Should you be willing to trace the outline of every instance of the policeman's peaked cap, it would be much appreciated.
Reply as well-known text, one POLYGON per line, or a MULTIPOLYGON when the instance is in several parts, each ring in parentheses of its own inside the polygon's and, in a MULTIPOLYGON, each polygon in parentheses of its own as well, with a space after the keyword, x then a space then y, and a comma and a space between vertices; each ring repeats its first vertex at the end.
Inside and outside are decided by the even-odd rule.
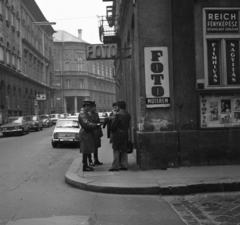
POLYGON ((92 106, 93 104, 93 102, 91 101, 83 101, 83 106, 92 106))

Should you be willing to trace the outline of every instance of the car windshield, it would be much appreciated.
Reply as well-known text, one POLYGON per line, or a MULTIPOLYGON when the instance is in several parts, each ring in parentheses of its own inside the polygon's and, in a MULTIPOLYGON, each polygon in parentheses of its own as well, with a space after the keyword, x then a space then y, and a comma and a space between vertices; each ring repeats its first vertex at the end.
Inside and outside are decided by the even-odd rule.
POLYGON ((56 115, 51 115, 51 118, 56 118, 56 115))
POLYGON ((57 124, 56 125, 57 128, 80 128, 79 125, 78 121, 72 120, 58 120, 57 124))
POLYGON ((24 118, 21 117, 17 118, 11 118, 7 119, 9 120, 9 123, 22 123, 23 119, 24 118))
POLYGON ((37 116, 32 116, 31 120, 36 121, 37 121, 37 116))
POLYGON ((43 120, 44 119, 48 119, 50 117, 48 116, 41 116, 43 120))

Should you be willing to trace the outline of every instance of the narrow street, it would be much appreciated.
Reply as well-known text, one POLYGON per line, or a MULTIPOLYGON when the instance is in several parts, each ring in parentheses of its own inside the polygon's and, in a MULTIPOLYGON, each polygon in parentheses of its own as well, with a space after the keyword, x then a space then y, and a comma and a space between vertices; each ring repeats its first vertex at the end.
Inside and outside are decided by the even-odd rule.
MULTIPOLYGON (((88 192, 78 189, 73 188, 65 183, 64 176, 75 157, 79 156, 79 151, 77 147, 68 146, 64 146, 54 149, 51 145, 51 135, 54 127, 50 128, 44 128, 43 131, 35 132, 22 136, 4 137, 0 137, 0 225, 53 224, 99 224, 107 225, 114 224, 118 225, 123 224, 139 225, 152 224, 150 225, 159 224, 167 225, 178 224, 184 224, 177 214, 168 203, 163 200, 160 196, 140 196, 103 194, 88 192)), ((106 138, 106 129, 104 132, 103 142, 108 141, 106 138)))

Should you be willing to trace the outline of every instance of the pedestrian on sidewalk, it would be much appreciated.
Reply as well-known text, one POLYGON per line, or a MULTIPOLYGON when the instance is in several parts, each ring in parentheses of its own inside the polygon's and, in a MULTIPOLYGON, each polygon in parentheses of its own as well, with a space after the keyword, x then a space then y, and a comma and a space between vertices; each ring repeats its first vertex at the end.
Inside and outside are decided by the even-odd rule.
MULTIPOLYGON (((101 126, 99 126, 93 130, 95 146, 95 153, 93 154, 94 156, 94 162, 92 159, 92 154, 90 154, 88 155, 89 163, 90 166, 100 165, 104 164, 100 162, 98 158, 98 148, 102 147, 101 146, 101 138, 103 135, 102 129, 101 126)), ((91 118, 93 123, 100 124, 100 121, 99 116, 97 112, 95 100, 91 109, 89 112, 91 118)))
POLYGON ((120 99, 117 103, 117 113, 114 118, 111 124, 112 136, 113 159, 112 167, 108 170, 110 171, 127 170, 128 170, 127 146, 128 140, 128 130, 130 126, 131 117, 129 113, 126 110, 126 102, 120 99), (121 166, 119 169, 119 161, 120 151, 121 153, 121 166))
POLYGON ((112 105, 113 109, 110 114, 109 117, 108 117, 103 125, 103 129, 104 128, 107 126, 107 138, 110 139, 110 143, 112 143, 111 138, 111 132, 112 134, 111 128, 111 124, 117 112, 118 107, 116 102, 115 101, 112 105))
POLYGON ((79 114, 78 119, 80 126, 81 124, 80 135, 80 153, 82 153, 83 157, 82 156, 83 171, 93 171, 94 169, 88 165, 87 159, 88 155, 88 154, 95 153, 95 146, 93 130, 102 125, 95 123, 93 123, 91 118, 89 114, 89 112, 91 109, 93 105, 94 104, 90 101, 84 101, 83 103, 83 107, 79 114))

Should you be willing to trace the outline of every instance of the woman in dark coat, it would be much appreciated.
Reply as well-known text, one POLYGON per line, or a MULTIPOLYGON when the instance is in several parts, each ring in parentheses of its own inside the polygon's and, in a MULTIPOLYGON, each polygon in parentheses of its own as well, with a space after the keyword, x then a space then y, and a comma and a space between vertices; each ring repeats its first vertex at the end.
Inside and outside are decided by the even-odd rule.
POLYGON ((128 138, 128 130, 130 126, 131 117, 129 113, 126 110, 126 105, 125 101, 118 101, 117 103, 118 109, 118 111, 113 120, 111 124, 112 136, 112 141, 113 155, 114 161, 113 159, 112 167, 108 170, 110 171, 127 170, 128 168, 127 148, 128 138), (119 161, 120 151, 121 153, 121 166, 119 169, 119 161))

